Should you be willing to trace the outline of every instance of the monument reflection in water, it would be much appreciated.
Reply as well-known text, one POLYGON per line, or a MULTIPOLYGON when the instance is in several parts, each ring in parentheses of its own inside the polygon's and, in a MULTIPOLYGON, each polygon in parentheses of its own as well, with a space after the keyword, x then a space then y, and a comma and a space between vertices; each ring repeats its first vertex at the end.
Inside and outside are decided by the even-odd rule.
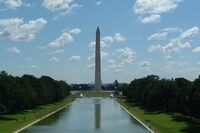
POLYGON ((95 107, 95 128, 98 129, 101 127, 101 106, 100 99, 95 99, 95 105, 94 103, 95 107))

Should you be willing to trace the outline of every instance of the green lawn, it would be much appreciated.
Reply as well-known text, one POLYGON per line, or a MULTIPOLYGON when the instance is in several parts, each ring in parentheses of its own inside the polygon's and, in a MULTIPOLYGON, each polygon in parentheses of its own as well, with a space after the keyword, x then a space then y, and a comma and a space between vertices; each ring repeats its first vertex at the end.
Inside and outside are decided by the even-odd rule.
POLYGON ((93 91, 89 92, 85 92, 84 91, 83 96, 92 97, 109 97, 111 93, 112 92, 107 92, 99 91, 101 92, 96 91, 93 91))
POLYGON ((62 107, 67 104, 71 103, 74 99, 75 98, 69 97, 59 102, 53 103, 54 104, 49 104, 41 106, 38 107, 30 110, 26 110, 15 114, 5 115, 0 115, 0 133, 11 133, 27 125, 44 116, 62 107))
POLYGON ((141 107, 132 104, 131 106, 128 102, 127 104, 124 99, 117 99, 117 101, 127 109, 144 123, 148 126, 152 126, 150 127, 157 133, 200 133, 200 125, 199 123, 195 123, 187 119, 185 119, 179 116, 174 114, 170 114, 155 112, 150 112, 146 111, 141 107), (144 121, 146 120, 150 120, 150 122, 144 121))

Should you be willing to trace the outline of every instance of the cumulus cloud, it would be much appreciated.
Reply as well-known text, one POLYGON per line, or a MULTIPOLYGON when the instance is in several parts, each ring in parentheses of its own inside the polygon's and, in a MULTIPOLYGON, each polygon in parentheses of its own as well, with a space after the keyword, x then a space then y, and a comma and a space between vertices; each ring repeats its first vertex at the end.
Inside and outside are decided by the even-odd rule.
POLYGON ((38 32, 46 25, 47 21, 42 18, 41 18, 34 20, 30 20, 28 23, 24 23, 23 19, 19 18, 11 18, 7 19, 0 19, 0 38, 6 38, 10 39, 14 41, 29 41, 35 38, 35 34, 38 32))
POLYGON ((42 4, 46 9, 51 11, 54 12, 58 12, 62 15, 69 14, 74 8, 81 7, 81 5, 78 5, 80 4, 74 2, 74 0, 43 0, 43 4, 42 4))
POLYGON ((172 58, 172 56, 168 55, 163 58, 166 60, 168 60, 172 58))
POLYGON ((124 66, 123 64, 117 64, 115 60, 111 59, 109 59, 108 62, 109 63, 108 68, 110 70, 117 73, 118 72, 120 72, 124 66))
POLYGON ((181 30, 177 27, 169 27, 167 28, 160 30, 164 32, 169 32, 167 33, 172 32, 176 32, 181 30))
MULTIPOLYGON (((22 6, 26 7, 30 7, 33 5, 29 3, 25 3, 21 1, 23 0, 3 0, 3 4, 7 7, 5 8, 12 9, 16 9, 22 6)), ((1 0, 0 2, 1 4, 1 0)))
POLYGON ((33 69, 38 69, 41 68, 37 65, 30 65, 29 67, 33 69))
POLYGON ((70 59, 70 61, 78 61, 82 58, 79 56, 72 56, 70 59))
POLYGON ((161 49, 161 45, 152 45, 148 48, 148 52, 153 52, 161 49))
POLYGON ((200 47, 195 47, 197 48, 193 49, 193 52, 196 53, 200 53, 200 47))
POLYGON ((166 45, 162 47, 163 52, 171 53, 180 51, 181 49, 190 48, 191 48, 191 46, 189 42, 182 42, 179 40, 173 40, 166 45))
POLYGON ((52 62, 58 62, 59 60, 60 59, 56 57, 52 57, 52 59, 51 57, 49 61, 52 62))
POLYGON ((77 34, 81 33, 81 29, 77 28, 73 28, 75 29, 72 29, 68 32, 72 34, 77 34))
POLYGON ((140 16, 140 18, 144 16, 150 16, 148 17, 143 18, 145 19, 139 19, 144 23, 150 23, 154 22, 155 23, 160 21, 160 14, 168 12, 173 10, 177 8, 178 4, 184 0, 136 0, 135 4, 134 5, 134 12, 140 16))
POLYGON ((114 37, 113 35, 113 40, 116 42, 122 42, 126 40, 126 38, 125 37, 120 34, 122 33, 115 33, 114 37))
POLYGON ((180 31, 181 30, 177 27, 167 27, 169 28, 165 28, 156 33, 154 33, 147 38, 149 40, 162 40, 166 39, 169 34, 171 33, 180 31))
POLYGON ((158 50, 168 53, 172 53, 180 51, 181 49, 190 48, 191 48, 191 46, 190 42, 192 38, 193 37, 197 35, 199 31, 199 28, 195 26, 181 33, 180 36, 177 37, 177 38, 170 40, 170 42, 163 46, 159 45, 153 45, 149 47, 148 51, 151 52, 158 50))
POLYGON ((190 39, 198 34, 199 30, 200 29, 196 26, 193 27, 187 30, 182 33, 181 32, 180 38, 183 39, 190 39))
POLYGON ((142 67, 147 67, 151 66, 151 63, 148 61, 144 61, 138 64, 142 67))
POLYGON ((66 32, 63 32, 65 33, 61 33, 63 34, 54 41, 49 43, 48 46, 53 47, 59 47, 63 46, 68 43, 75 41, 74 40, 73 36, 66 32))
POLYGON ((4 4, 7 8, 11 9, 15 9, 19 7, 23 4, 21 0, 4 0, 4 4))
MULTIPOLYGON (((122 42, 126 41, 126 38, 122 35, 120 34, 122 33, 116 33, 112 36, 106 36, 101 38, 101 42, 99 43, 101 43, 101 47, 107 47, 111 44, 117 42, 122 42)), ((95 46, 96 42, 94 41, 90 42, 89 45, 90 49, 94 50, 95 48, 95 46)))
POLYGON ((165 69, 170 70, 172 70, 176 68, 180 69, 180 67, 183 67, 188 65, 189 63, 186 61, 167 61, 165 67, 165 69))
POLYGON ((155 33, 148 37, 147 39, 150 40, 162 40, 166 39, 166 38, 168 34, 167 32, 162 32, 164 33, 155 33))
POLYGON ((140 21, 145 24, 152 23, 156 23, 160 22, 161 18, 160 15, 155 14, 145 17, 140 17, 140 21))
POLYGON ((50 54, 59 54, 64 52, 64 50, 63 49, 59 49, 54 51, 50 54))
POLYGON ((66 31, 61 34, 57 39, 49 43, 48 46, 51 47, 58 48, 65 45, 66 44, 70 43, 74 41, 74 38, 72 34, 78 34, 82 31, 78 28, 74 28, 74 29, 69 30, 71 31, 66 31))
POLYGON ((126 47, 124 48, 122 48, 117 50, 120 54, 119 58, 120 56, 122 58, 124 63, 130 64, 134 61, 133 60, 135 57, 136 52, 131 49, 132 48, 126 47))
POLYGON ((96 64, 90 64, 86 67, 89 69, 94 69, 95 65, 96 64))
POLYGON ((21 68, 25 68, 34 69, 39 69, 40 67, 40 66, 32 64, 33 65, 20 65, 21 68))
POLYGON ((18 54, 20 53, 20 51, 17 47, 13 46, 13 47, 8 48, 8 52, 10 52, 18 54))
MULTIPOLYGON (((109 53, 102 51, 101 52, 101 59, 106 59, 109 55, 109 53)), ((94 60, 95 59, 95 55, 94 53, 90 56, 86 58, 89 60, 94 60)))

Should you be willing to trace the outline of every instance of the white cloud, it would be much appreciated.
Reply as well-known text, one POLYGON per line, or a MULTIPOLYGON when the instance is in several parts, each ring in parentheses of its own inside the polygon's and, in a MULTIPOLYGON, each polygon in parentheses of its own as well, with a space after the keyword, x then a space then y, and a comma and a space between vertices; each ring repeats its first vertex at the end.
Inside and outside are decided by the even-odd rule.
MULTIPOLYGON (((134 12, 139 15, 142 16, 146 15, 150 15, 151 16, 151 20, 149 16, 149 19, 146 19, 145 23, 152 22, 160 22, 157 20, 160 20, 160 16, 154 16, 154 17, 151 15, 160 15, 160 14, 168 12, 173 10, 177 8, 178 4, 184 0, 136 0, 135 4, 134 5, 134 12), (152 19, 153 18, 155 19, 152 19), (155 21, 156 20, 158 21, 155 21)), ((142 18, 141 21, 143 20, 142 18)))
POLYGON ((114 61, 116 60, 111 59, 109 61, 108 59, 109 66, 108 64, 108 69, 114 72, 116 72, 116 73, 121 71, 124 66, 125 65, 119 64, 118 64, 114 61))
POLYGON ((196 26, 193 27, 187 30, 182 33, 181 32, 180 38, 183 39, 189 39, 197 35, 199 31, 199 28, 196 26))
POLYGON ((95 56, 95 54, 90 55, 92 56, 87 57, 87 60, 94 60, 95 56))
POLYGON ((107 52, 101 51, 101 59, 106 59, 109 55, 107 52))
POLYGON ((177 27, 167 27, 169 28, 165 28, 156 33, 155 33, 151 35, 146 39, 150 40, 162 40, 166 39, 169 33, 177 32, 181 30, 177 27))
MULTIPOLYGON (((3 4, 7 7, 5 8, 12 9, 16 9, 22 6, 27 7, 32 7, 33 5, 29 3, 23 3, 22 0, 3 0, 3 4)), ((1 0, 0 3, 2 2, 1 0)))
POLYGON ((90 64, 86 67, 89 69, 94 69, 95 65, 96 64, 90 64))
POLYGON ((170 40, 170 42, 163 46, 159 45, 153 45, 149 47, 148 51, 151 52, 158 50, 160 50, 166 53, 171 53, 178 52, 182 49, 189 48, 191 48, 191 46, 190 42, 192 38, 193 37, 197 35, 199 31, 199 28, 195 26, 181 33, 180 36, 177 37, 177 38, 170 40))
POLYGON ((4 4, 7 8, 11 9, 15 9, 19 7, 23 4, 21 0, 4 0, 4 4))
POLYGON ((166 55, 164 59, 167 60, 171 59, 173 57, 169 55, 167 55, 167 57, 166 55))
POLYGON ((176 69, 180 70, 180 68, 188 65, 189 63, 186 61, 167 61, 165 67, 165 69, 169 70, 173 70, 176 69))
POLYGON ((181 41, 177 40, 173 40, 166 45, 162 47, 163 52, 171 53, 180 51, 182 49, 187 48, 191 48, 191 46, 189 42, 186 42, 182 43, 181 41))
POLYGON ((64 50, 63 49, 59 49, 54 51, 50 54, 59 54, 64 52, 64 50))
POLYGON ((168 32, 166 33, 172 32, 176 32, 181 30, 177 27, 169 27, 161 30, 164 32, 168 32))
POLYGON ((151 62, 147 61, 142 61, 144 62, 141 62, 138 64, 142 67, 150 67, 151 66, 151 62))
POLYGON ((154 14, 151 15, 147 17, 143 17, 145 18, 140 17, 140 21, 145 24, 152 23, 156 23, 160 22, 161 18, 160 15, 154 14))
POLYGON ((153 52, 161 49, 161 45, 152 45, 148 48, 148 52, 153 52))
POLYGON ((200 47, 195 47, 197 48, 193 49, 193 52, 196 53, 200 53, 200 47))
POLYGON ((115 33, 114 37, 113 35, 113 40, 117 42, 122 42, 126 40, 126 38, 125 37, 120 34, 122 33, 115 33))
POLYGON ((38 69, 41 67, 37 65, 20 65, 21 68, 25 68, 38 69))
POLYGON ((42 18, 37 19, 35 20, 31 20, 27 23, 24 23, 23 19, 17 18, 10 18, 8 19, 0 19, 0 38, 8 38, 14 41, 29 41, 35 38, 35 34, 40 30, 46 25, 47 21, 42 18))
MULTIPOLYGON (((126 38, 122 35, 120 34, 122 33, 116 33, 112 36, 106 36, 101 38, 101 42, 99 43, 101 43, 101 47, 107 47, 111 44, 117 42, 122 42, 126 41, 126 38)), ((95 45, 96 43, 97 42, 93 41, 89 43, 89 47, 93 50, 95 49, 95 45)))
POLYGON ((46 49, 48 47, 44 46, 38 46, 35 48, 42 50, 46 49))
POLYGON ((37 65, 30 65, 29 67, 33 69, 38 69, 41 68, 37 65))
POLYGON ((72 29, 68 32, 71 34, 77 34, 81 33, 81 29, 77 28, 73 28, 75 29, 72 29))
POLYGON ((124 63, 130 64, 134 61, 133 60, 135 57, 136 52, 134 52, 131 48, 125 47, 126 48, 119 49, 116 51, 120 52, 120 57, 123 59, 124 63))
POLYGON ((70 43, 74 41, 74 38, 72 34, 78 34, 82 31, 80 30, 82 29, 76 28, 72 29, 70 31, 66 31, 61 34, 57 39, 49 43, 48 46, 51 47, 57 48, 65 45, 66 44, 70 43))
POLYGON ((52 62, 58 62, 59 60, 60 59, 56 57, 52 57, 52 59, 51 57, 49 61, 52 62))
POLYGON ((147 39, 150 40, 163 40, 167 37, 168 33, 166 32, 162 32, 164 33, 155 33, 148 37, 147 39))
POLYGON ((8 52, 16 53, 19 54, 20 52, 20 51, 17 47, 13 46, 13 47, 8 48, 8 52))
MULTIPOLYGON (((101 40, 107 44, 110 44, 114 42, 114 40, 112 36, 106 36, 101 39, 101 40)), ((94 42, 94 44, 95 44, 95 43, 94 42)))
POLYGON ((74 8, 80 7, 82 6, 76 3, 74 3, 74 0, 44 0, 43 2, 43 6, 47 9, 53 12, 60 12, 61 15, 69 14, 74 8))
POLYGON ((89 48, 92 50, 96 49, 95 48, 95 44, 97 44, 93 41, 89 43, 89 48))
POLYGON ((59 47, 63 46, 68 43, 75 41, 74 40, 73 36, 66 32, 63 32, 65 33, 61 33, 63 34, 54 41, 49 43, 48 46, 53 47, 59 47))
POLYGON ((97 5, 101 5, 102 3, 102 1, 98 1, 94 4, 97 5))
MULTIPOLYGON (((101 59, 106 59, 109 55, 109 53, 102 51, 101 52, 101 59)), ((94 60, 95 59, 95 55, 94 53, 90 56, 86 58, 89 60, 94 60)))
POLYGON ((77 61, 81 60, 81 57, 79 56, 72 56, 70 59, 70 61, 77 61))

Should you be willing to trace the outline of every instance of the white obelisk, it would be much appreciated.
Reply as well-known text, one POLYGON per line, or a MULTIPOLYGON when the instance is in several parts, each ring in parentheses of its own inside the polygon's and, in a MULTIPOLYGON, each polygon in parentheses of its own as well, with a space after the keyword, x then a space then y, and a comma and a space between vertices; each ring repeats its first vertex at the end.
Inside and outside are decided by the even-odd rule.
POLYGON ((101 89, 101 54, 100 50, 101 52, 100 47, 100 32, 99 27, 97 27, 96 34, 96 40, 95 55, 95 90, 100 91, 101 89))

